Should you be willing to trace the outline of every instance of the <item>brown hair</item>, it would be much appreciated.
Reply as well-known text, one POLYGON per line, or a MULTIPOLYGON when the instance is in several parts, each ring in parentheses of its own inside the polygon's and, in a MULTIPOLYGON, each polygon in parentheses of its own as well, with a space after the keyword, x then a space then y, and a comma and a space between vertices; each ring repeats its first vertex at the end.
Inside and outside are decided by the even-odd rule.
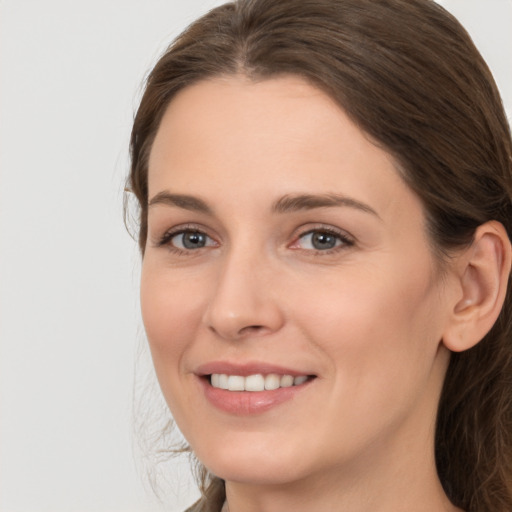
MULTIPOLYGON (((304 77, 331 96, 361 129, 394 157, 405 180, 424 203, 431 240, 441 262, 455 248, 471 243, 476 226, 493 219, 502 223, 512 239, 512 153, 510 131, 493 77, 465 30, 448 12, 430 0, 239 0, 214 9, 190 26, 167 50, 148 77, 146 88, 134 122, 131 141, 132 164, 129 185, 140 205, 139 245, 143 254, 147 235, 147 174, 148 156, 166 106, 177 92, 192 83, 218 75, 242 74, 256 81, 288 72, 304 77)), ((512 504, 512 292, 509 286, 506 302, 493 330, 473 349, 452 355, 440 403, 436 434, 436 459, 439 476, 452 503, 468 511, 511 512, 512 504)), ((203 470, 203 477, 211 483, 209 493, 222 485, 203 470)))

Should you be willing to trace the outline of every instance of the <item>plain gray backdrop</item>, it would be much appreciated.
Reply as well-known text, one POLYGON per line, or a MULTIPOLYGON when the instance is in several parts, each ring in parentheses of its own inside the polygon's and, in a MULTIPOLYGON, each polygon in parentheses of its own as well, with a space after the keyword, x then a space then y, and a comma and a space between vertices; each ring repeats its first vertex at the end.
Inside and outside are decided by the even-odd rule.
MULTIPOLYGON (((63 0, 0 0, 0 431, 0 511, 5 512, 146 512, 162 509, 141 484, 132 452, 132 393, 137 346, 142 335, 138 303, 139 257, 134 243, 128 236, 122 223, 122 191, 128 164, 128 138, 144 75, 171 39, 199 14, 222 2, 210 0, 91 0, 87 2, 63 0)), ((512 97, 512 0, 445 0, 440 2, 456 15, 468 29, 495 74, 511 119, 512 97)), ((166 510, 179 511, 194 499, 195 492, 183 465, 174 468, 176 495, 166 510)))

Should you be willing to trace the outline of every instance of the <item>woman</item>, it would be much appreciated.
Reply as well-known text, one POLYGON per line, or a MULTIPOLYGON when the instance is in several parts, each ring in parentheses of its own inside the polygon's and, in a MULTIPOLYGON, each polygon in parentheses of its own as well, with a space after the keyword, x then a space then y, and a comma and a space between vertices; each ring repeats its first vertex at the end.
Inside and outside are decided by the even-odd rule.
POLYGON ((368 511, 512 511, 512 299, 510 288, 512 217, 512 156, 510 132, 493 78, 462 26, 431 0, 243 0, 216 8, 185 30, 152 70, 132 129, 130 186, 140 205, 139 243, 143 256, 141 299, 144 322, 159 383, 174 418, 202 466, 202 499, 190 510, 269 511, 335 510, 368 511))

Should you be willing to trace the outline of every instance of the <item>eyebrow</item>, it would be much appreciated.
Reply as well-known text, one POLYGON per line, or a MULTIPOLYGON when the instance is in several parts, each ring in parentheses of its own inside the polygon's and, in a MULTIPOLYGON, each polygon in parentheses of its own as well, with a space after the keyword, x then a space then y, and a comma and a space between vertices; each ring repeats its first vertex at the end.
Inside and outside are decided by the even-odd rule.
MULTIPOLYGON (((355 199, 339 194, 301 194, 297 195, 285 195, 273 203, 271 210, 276 213, 286 213, 319 208, 334 207, 350 207, 375 216, 380 219, 380 217, 376 211, 368 205, 355 199)), ((148 208, 157 205, 164 205, 177 207, 188 210, 206 214, 212 215, 213 211, 209 205, 203 200, 194 196, 182 194, 176 194, 165 191, 156 194, 148 203, 148 208)))
POLYGON ((358 200, 339 194, 322 194, 318 195, 310 194, 302 194, 300 195, 288 195, 284 196, 275 202, 272 207, 272 211, 279 213, 283 213, 329 207, 347 207, 354 208, 363 212, 371 214, 380 219, 378 213, 370 206, 358 200))
POLYGON ((151 207, 155 205, 160 205, 175 206, 184 209, 212 215, 212 209, 203 200, 193 196, 181 194, 175 194, 164 191, 155 195, 148 203, 148 207, 151 207))

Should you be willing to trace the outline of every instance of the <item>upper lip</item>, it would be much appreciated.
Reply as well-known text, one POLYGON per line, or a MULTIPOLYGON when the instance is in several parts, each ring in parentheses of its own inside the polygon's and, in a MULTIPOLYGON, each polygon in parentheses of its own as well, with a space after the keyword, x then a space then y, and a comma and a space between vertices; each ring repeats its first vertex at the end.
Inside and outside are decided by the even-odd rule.
POLYGON ((313 375, 311 372, 288 368, 270 363, 253 361, 254 362, 237 363, 226 361, 213 361, 199 366, 194 372, 199 376, 204 376, 214 374, 224 374, 241 376, 245 376, 257 374, 272 374, 298 376, 309 375, 313 375))

